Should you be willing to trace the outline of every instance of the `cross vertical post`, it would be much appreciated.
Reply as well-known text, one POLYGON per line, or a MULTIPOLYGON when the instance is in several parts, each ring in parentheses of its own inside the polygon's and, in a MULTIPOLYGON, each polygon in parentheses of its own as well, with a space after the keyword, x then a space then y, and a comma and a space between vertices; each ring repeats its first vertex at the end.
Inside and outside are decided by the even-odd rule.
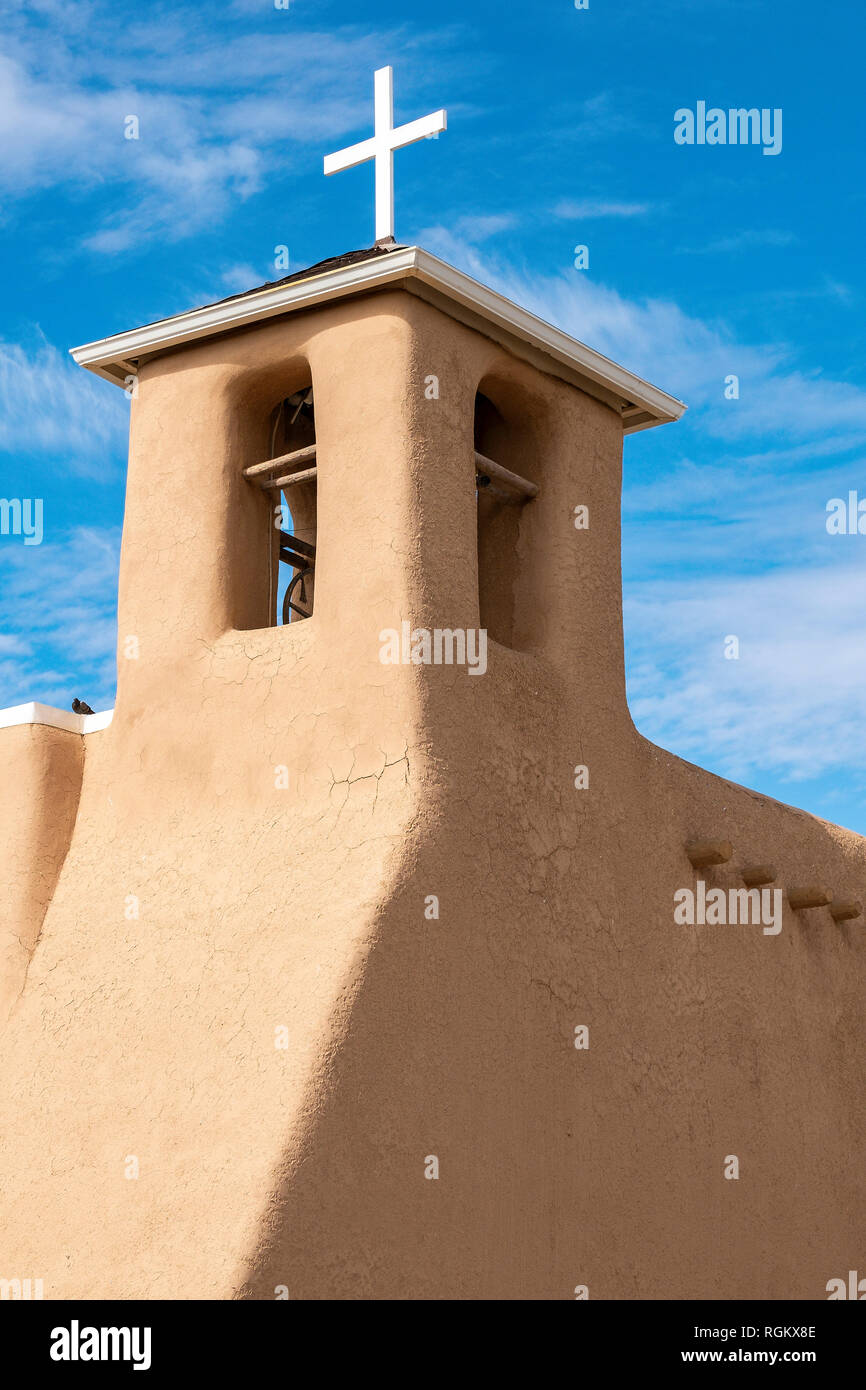
POLYGON ((393 148, 390 144, 390 138, 393 131, 393 69, 389 66, 374 72, 374 120, 375 136, 378 146, 375 158, 375 233, 377 242, 393 238, 395 225, 394 202, 393 148))

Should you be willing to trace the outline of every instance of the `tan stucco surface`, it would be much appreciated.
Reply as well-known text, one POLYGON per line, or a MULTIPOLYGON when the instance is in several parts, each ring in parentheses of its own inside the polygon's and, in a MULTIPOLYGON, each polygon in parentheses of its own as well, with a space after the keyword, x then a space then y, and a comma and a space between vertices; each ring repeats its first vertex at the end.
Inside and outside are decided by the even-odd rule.
MULTIPOLYGON (((619 537, 622 423, 612 409, 399 290, 311 312, 160 357, 143 367, 133 417, 119 596, 119 694, 111 727, 88 738, 77 820, 68 790, 55 824, 26 734, 0 729, 0 760, 22 784, 19 813, 3 808, 0 866, 43 855, 45 870, 19 869, 20 916, 34 953, 4 1033, 0 1141, 1 1276, 43 1277, 46 1297, 271 1298, 284 1285, 292 1298, 570 1298, 584 1284, 593 1298, 822 1298, 827 1280, 856 1266, 863 1250, 863 920, 837 927, 826 909, 785 914, 783 931, 674 925, 673 892, 697 879, 683 848, 689 839, 730 839, 732 863, 701 874, 713 885, 738 885, 743 863, 773 862, 781 885, 825 881, 839 898, 864 896, 864 840, 705 773, 648 744, 632 727, 624 694, 619 537), (520 514, 516 569, 504 563, 484 585, 513 590, 508 647, 490 643, 488 671, 379 663, 381 628, 478 626, 478 591, 472 415, 479 385, 511 419, 510 451, 542 491, 520 514), (315 390, 319 477, 315 616, 289 629, 268 628, 267 503, 240 470, 267 455, 268 412, 311 376, 315 390), (575 505, 590 506, 590 530, 574 530, 575 505), (590 768, 589 790, 574 789, 575 765, 590 768), (740 1180, 722 1177, 729 1154, 740 1157, 740 1180), (574 1049, 579 1024, 590 1026, 590 1050, 574 1049), (429 895, 439 897, 439 920, 424 917, 429 895), (439 1179, 424 1178, 429 1155, 439 1158, 439 1179)), ((56 776, 70 784, 77 754, 54 752, 56 776)))
POLYGON ((0 729, 0 880, 3 886, 0 895, 0 1024, 4 1023, 23 987, 28 965, 70 841, 78 804, 84 758, 83 740, 76 734, 35 723, 0 729))

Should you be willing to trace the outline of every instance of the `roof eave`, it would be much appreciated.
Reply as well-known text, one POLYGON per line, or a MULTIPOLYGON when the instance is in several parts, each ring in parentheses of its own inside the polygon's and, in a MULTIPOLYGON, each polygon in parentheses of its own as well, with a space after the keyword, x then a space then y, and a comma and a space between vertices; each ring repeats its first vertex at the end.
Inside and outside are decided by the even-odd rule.
POLYGON ((409 246, 381 256, 233 298, 71 349, 75 363, 118 385, 126 385, 139 358, 268 319, 279 314, 307 308, 354 293, 383 288, 389 284, 415 278, 629 402, 623 418, 626 434, 679 419, 687 407, 681 402, 421 248, 409 246))

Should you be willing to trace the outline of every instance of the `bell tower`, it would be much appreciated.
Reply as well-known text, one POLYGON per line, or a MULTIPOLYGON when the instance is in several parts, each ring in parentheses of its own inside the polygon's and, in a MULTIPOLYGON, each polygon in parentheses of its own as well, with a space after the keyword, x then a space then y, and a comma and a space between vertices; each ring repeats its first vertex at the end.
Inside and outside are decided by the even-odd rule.
POLYGON ((131 392, 130 458, 119 584, 117 705, 109 723, 64 725, 35 713, 0 726, 0 751, 19 788, 0 871, 19 876, 2 961, 11 1009, 3 1035, 5 1100, 0 1100, 0 1214, 9 1273, 38 1271, 49 1298, 296 1298, 574 1298, 820 1297, 829 1273, 856 1265, 849 1220, 866 1195, 838 1122, 865 1079, 859 1052, 838 1049, 838 1018, 862 1018, 864 841, 688 765, 641 738, 629 718, 624 684, 619 535, 622 437, 680 417, 680 402, 421 249, 383 240, 269 285, 75 350, 78 363, 131 392), (674 904, 697 880, 734 893, 752 882, 780 894, 778 930, 678 924, 674 904), (731 1148, 749 1156, 750 1180, 725 1193, 721 1161, 731 1148), (778 1183, 801 1194, 779 1221, 778 1183), (791 1145, 794 1108, 810 1120, 791 1145), (64 791, 46 812, 52 780, 64 791))
POLYGON ((407 621, 420 628, 484 629, 495 646, 544 658, 585 675, 622 666, 617 530, 622 433, 677 417, 680 404, 418 249, 398 248, 351 253, 249 294, 74 352, 79 363, 119 382, 134 373, 128 495, 120 579, 118 720, 165 701, 167 680, 178 694, 207 649, 216 656, 248 635, 275 659, 296 646, 341 655, 341 672, 378 655, 377 633, 407 621), (127 649, 150 655, 129 661, 127 649))

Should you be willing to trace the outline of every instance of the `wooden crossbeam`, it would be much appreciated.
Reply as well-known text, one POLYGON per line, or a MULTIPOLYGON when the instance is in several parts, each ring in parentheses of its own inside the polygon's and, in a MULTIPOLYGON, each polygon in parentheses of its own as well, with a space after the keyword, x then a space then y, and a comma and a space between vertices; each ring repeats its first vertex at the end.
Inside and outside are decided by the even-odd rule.
POLYGON ((294 534, 280 530, 279 534, 282 545, 290 547, 299 552, 311 558, 315 558, 316 550, 315 545, 294 534))
POLYGON ((277 470, 307 462, 316 458, 316 445, 314 444, 292 452, 249 466, 243 470, 245 478, 255 478, 273 472, 277 470))
MULTIPOLYGON (((261 480, 259 485, 266 489, 279 489, 315 478, 317 474, 316 467, 282 475, 276 478, 270 476, 279 470, 293 467, 316 459, 318 447, 314 444, 287 454, 257 463, 244 469, 244 477, 261 480)), ((538 495, 538 486, 475 450, 476 471, 489 478, 494 478, 529 501, 538 495)))
POLYGON ((497 479, 523 496, 526 500, 530 500, 538 495, 539 490, 538 486, 513 472, 475 450, 476 471, 483 475, 497 479))
POLYGON ((273 479, 268 479, 260 483, 260 487, 264 490, 279 490, 313 479, 317 479, 317 467, 273 479))
POLYGON ((314 568, 310 558, 286 546, 281 546, 279 553, 279 560, 290 565, 295 569, 310 570, 314 568))
POLYGON ((313 571, 315 566, 316 546, 293 534, 280 530, 279 535, 280 539, 279 560, 298 570, 313 571))

